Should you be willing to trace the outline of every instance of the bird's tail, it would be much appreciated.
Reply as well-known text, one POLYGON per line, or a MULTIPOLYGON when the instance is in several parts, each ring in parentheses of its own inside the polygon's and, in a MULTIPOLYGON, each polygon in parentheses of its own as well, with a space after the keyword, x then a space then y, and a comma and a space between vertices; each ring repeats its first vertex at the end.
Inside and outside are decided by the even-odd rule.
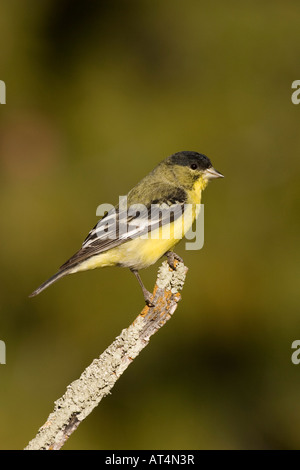
POLYGON ((42 284, 35 290, 29 295, 29 297, 33 297, 37 295, 42 291, 55 282, 62 277, 68 274, 69 274, 70 270, 69 269, 65 269, 60 271, 59 271, 42 284))

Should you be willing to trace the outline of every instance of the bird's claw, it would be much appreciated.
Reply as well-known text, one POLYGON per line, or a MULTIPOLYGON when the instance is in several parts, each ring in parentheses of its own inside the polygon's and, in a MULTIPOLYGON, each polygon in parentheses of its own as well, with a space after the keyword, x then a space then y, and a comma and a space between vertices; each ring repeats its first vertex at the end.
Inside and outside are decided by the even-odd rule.
POLYGON ((144 297, 146 305, 151 308, 151 307, 155 307, 155 304, 150 300, 152 296, 153 295, 149 292, 144 292, 144 297))
POLYGON ((178 255, 172 251, 169 251, 165 253, 166 257, 167 257, 167 261, 169 265, 172 270, 176 270, 175 261, 176 260, 182 263, 184 263, 182 258, 178 255))

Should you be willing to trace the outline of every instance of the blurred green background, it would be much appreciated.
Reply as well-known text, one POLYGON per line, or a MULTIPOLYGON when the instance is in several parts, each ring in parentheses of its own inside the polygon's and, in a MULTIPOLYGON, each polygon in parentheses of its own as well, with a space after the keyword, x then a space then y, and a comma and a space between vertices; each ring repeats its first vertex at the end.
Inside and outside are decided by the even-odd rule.
MULTIPOLYGON (((299 292, 299 135, 300 107, 291 103, 291 83, 300 78, 299 1, 203 2, 194 0, 94 1, 55 0, 39 1, 2 0, 0 7, 0 77, 7 85, 7 104, 0 107, 1 307, 0 337, 7 345, 7 365, 0 365, 0 445, 2 449, 21 449, 32 439, 53 408, 53 402, 63 394, 67 385, 129 325, 143 307, 143 298, 137 282, 128 270, 107 268, 67 277, 33 300, 27 296, 77 250, 96 220, 96 207, 103 202, 114 203, 162 159, 178 150, 194 150, 207 154, 226 179, 213 182, 205 192, 205 242, 203 250, 184 252, 184 242, 176 249, 190 269, 175 317, 155 336, 118 382, 111 396, 105 398, 68 441, 63 449, 294 449, 300 447, 300 366, 291 364, 291 343, 300 337, 299 292)), ((140 274, 150 290, 159 264, 140 274)))

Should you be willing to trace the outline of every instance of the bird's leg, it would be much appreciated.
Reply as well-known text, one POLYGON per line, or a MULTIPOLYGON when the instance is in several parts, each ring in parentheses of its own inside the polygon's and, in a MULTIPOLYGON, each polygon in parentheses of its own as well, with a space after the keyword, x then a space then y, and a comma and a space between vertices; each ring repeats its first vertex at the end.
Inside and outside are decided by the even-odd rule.
POLYGON ((165 254, 166 258, 167 256, 167 261, 171 269, 175 270, 176 268, 174 262, 176 260, 182 263, 184 263, 182 258, 178 255, 172 251, 167 251, 165 254))
POLYGON ((152 294, 146 289, 138 272, 138 270, 130 268, 131 272, 135 275, 142 289, 144 297, 146 304, 150 307, 154 307, 154 305, 151 301, 152 294))

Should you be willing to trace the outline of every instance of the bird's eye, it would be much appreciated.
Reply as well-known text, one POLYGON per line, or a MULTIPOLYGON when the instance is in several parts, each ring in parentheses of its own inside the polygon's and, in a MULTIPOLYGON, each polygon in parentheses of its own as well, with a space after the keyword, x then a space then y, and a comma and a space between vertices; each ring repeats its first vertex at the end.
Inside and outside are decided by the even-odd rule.
POLYGON ((190 168, 193 170, 196 170, 197 169, 197 165, 198 164, 195 163, 191 164, 190 168))

